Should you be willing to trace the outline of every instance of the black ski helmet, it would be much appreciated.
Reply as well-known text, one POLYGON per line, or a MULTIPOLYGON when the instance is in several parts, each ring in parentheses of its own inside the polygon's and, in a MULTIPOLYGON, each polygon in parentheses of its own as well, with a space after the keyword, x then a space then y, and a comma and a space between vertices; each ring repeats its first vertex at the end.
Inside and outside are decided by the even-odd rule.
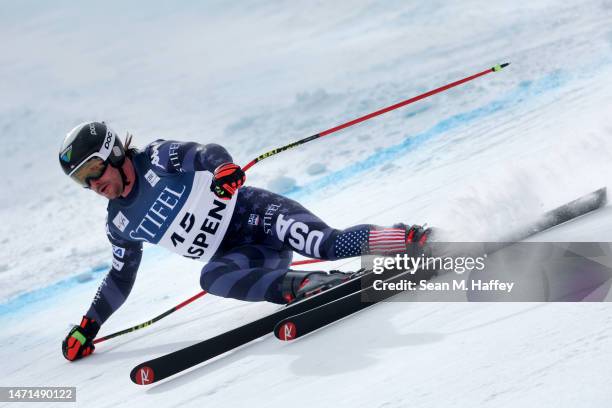
POLYGON ((71 176, 84 164, 91 158, 96 157, 116 168, 120 169, 125 160, 125 151, 124 147, 116 133, 103 122, 84 122, 73 128, 66 136, 61 146, 59 154, 59 161, 65 174, 71 176))

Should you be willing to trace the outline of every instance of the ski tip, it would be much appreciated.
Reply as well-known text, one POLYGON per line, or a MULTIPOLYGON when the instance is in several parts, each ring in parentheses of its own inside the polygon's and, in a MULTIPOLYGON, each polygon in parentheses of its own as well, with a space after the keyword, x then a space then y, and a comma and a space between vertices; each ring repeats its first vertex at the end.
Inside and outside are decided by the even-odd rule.
POLYGON ((491 68, 493 72, 496 72, 501 71, 501 70, 511 64, 509 63, 511 62, 507 62, 507 63, 498 64, 491 68))
POLYGON ((155 375, 154 371, 151 367, 145 366, 136 366, 130 374, 131 379, 135 384, 142 385, 147 385, 153 383, 155 380, 155 375))
POLYGON ((595 191, 594 194, 598 195, 600 198, 602 202, 602 206, 603 205, 607 204, 608 200, 607 193, 607 187, 603 187, 595 191))
POLYGON ((289 341, 294 340, 297 336, 297 329, 294 323, 290 321, 285 321, 280 323, 275 330, 275 334, 277 338, 283 341, 289 341))

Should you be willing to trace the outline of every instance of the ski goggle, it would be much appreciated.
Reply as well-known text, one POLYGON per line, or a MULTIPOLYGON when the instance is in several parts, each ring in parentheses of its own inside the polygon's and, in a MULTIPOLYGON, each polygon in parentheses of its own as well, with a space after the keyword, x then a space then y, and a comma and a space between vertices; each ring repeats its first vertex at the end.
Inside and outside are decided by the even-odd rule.
POLYGON ((86 188, 90 188, 90 182, 101 178, 105 171, 109 163, 96 156, 94 156, 89 158, 70 173, 70 177, 82 186, 86 188))

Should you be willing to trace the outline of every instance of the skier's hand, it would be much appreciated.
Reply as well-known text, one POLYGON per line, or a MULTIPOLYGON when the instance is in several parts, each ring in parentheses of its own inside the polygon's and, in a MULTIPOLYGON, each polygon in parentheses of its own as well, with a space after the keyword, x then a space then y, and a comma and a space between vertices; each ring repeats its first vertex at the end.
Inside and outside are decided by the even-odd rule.
POLYGON ((215 168, 212 189, 219 198, 226 200, 231 199, 236 190, 242 186, 246 180, 246 176, 241 167, 233 163, 225 163, 215 168))
POLYGON ((85 316, 84 315, 79 326, 73 326, 69 333, 62 343, 62 351, 65 358, 70 361, 73 361, 89 355, 94 351, 95 347, 93 341, 101 326, 96 321, 85 316))

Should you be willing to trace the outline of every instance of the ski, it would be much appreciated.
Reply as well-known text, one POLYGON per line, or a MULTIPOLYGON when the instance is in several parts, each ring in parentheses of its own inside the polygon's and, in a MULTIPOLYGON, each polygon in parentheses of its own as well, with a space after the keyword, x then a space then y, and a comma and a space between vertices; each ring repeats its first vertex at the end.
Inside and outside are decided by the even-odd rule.
POLYGON ((301 313, 311 308, 316 307, 361 289, 362 279, 370 275, 372 271, 361 271, 346 282, 300 301, 291 304, 279 310, 244 325, 184 348, 139 364, 131 370, 130 377, 133 382, 140 385, 146 385, 154 383, 204 362, 231 350, 241 346, 272 332, 277 322, 289 316, 301 313))
MULTIPOLYGON (((130 377, 134 383, 142 385, 152 384, 193 367, 259 338, 273 331, 277 323, 291 316, 295 316, 328 303, 348 296, 355 292, 360 292, 365 286, 366 279, 372 279, 373 274, 370 270, 365 272, 342 284, 279 310, 254 321, 181 349, 139 364, 131 370, 130 377)), ((544 218, 527 230, 517 232, 515 242, 601 207, 606 203, 606 189, 602 188, 545 214, 544 218)), ((397 273, 407 273, 403 271, 397 273)))
MULTIPOLYGON (((370 275, 361 282, 365 288, 330 302, 286 318, 278 322, 274 329, 274 335, 279 339, 285 341, 291 341, 303 336, 396 295, 402 291, 377 291, 372 287, 374 279, 380 279, 379 276, 370 275)), ((500 250, 513 243, 526 239, 539 233, 602 207, 607 201, 606 189, 602 188, 548 212, 536 223, 528 228, 514 233, 513 239, 506 242, 491 243, 484 248, 484 252, 491 253, 500 250)), ((395 282, 404 279, 416 282, 431 276, 424 276, 420 270, 415 274, 409 275, 410 271, 406 271, 381 280, 388 282, 395 282)))
POLYGON ((539 219, 528 227, 517 231, 506 239, 507 242, 517 242, 566 222, 574 219, 605 206, 607 202, 607 190, 605 186, 593 192, 587 194, 547 212, 542 215, 539 219))
MULTIPOLYGON (((299 314, 288 317, 278 322, 274 329, 274 335, 279 339, 285 341, 290 341, 296 339, 364 309, 398 294, 403 291, 392 291, 388 290, 379 292, 372 287, 373 281, 371 281, 366 288, 352 293, 330 302, 308 310, 299 314)), ((387 283, 394 283, 404 279, 416 282, 424 279, 428 280, 431 276, 423 276, 422 271, 418 271, 406 270, 385 279, 379 279, 387 283)), ((377 277, 369 276, 373 278, 379 278, 377 277)))

